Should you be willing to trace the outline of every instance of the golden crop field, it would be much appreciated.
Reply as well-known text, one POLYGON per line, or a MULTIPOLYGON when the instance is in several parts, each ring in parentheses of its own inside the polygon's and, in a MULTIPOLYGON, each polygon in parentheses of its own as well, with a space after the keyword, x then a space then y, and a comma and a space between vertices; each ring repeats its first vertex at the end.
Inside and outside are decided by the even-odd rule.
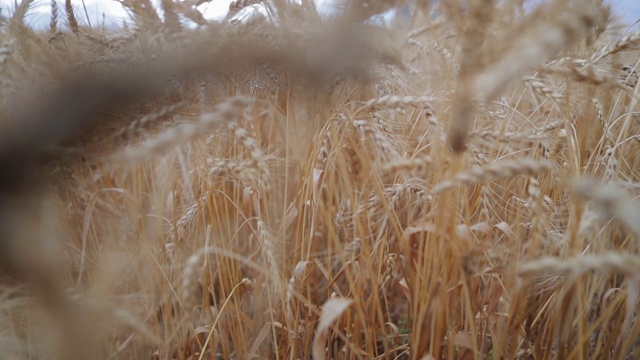
POLYGON ((28 24, 32 1, 22 1, 0 18, 0 359, 515 359, 639 359, 640 355, 640 91, 640 33, 624 33, 606 4, 597 0, 553 0, 525 12, 522 0, 350 1, 331 16, 321 16, 312 2, 237 0, 227 17, 219 22, 207 20, 195 8, 197 1, 162 0, 158 9, 148 0, 121 0, 134 19, 124 28, 85 25, 71 2, 53 2, 49 30, 37 30, 28 24), (375 16, 395 7, 399 15, 383 22, 375 16), (248 7, 263 8, 246 17, 248 7))

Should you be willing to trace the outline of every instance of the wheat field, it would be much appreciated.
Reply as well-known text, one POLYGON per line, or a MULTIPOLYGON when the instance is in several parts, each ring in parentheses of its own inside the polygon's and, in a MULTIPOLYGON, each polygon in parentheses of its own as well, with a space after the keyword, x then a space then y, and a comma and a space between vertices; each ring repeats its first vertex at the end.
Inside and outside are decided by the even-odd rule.
POLYGON ((640 140, 639 33, 624 33, 606 4, 597 0, 553 0, 526 12, 522 0, 350 1, 331 16, 320 15, 312 2, 237 0, 221 22, 207 21, 195 8, 197 1, 162 0, 160 10, 148 0, 119 0, 133 16, 129 25, 117 28, 84 25, 79 8, 52 0, 49 29, 36 31, 28 22, 32 1, 22 1, 0 20, 0 359, 640 359, 640 140), (378 14, 396 8, 398 16, 384 20, 378 14))

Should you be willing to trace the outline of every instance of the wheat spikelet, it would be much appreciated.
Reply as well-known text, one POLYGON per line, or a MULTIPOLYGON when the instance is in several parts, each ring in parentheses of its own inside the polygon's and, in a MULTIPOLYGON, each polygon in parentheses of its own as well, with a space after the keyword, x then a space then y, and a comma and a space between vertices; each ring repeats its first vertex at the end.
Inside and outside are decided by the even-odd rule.
POLYGON ((79 33, 80 29, 74 13, 73 4, 72 6, 71 0, 65 0, 65 9, 67 16, 67 20, 70 27, 74 34, 75 33, 79 33))
POLYGON ((546 125, 541 129, 538 131, 541 133, 545 133, 556 130, 557 129, 563 126, 564 126, 565 122, 562 120, 556 120, 558 121, 553 121, 550 123, 546 125))
POLYGON ((242 109, 250 103, 250 99, 238 97, 229 99, 217 105, 213 112, 200 115, 197 122, 192 124, 184 124, 174 129, 171 129, 157 136, 153 139, 136 146, 130 147, 109 157, 108 159, 115 160, 128 161, 141 159, 181 144, 183 144, 199 135, 206 132, 212 128, 222 125, 225 122, 232 123, 235 116, 239 115, 242 109))
POLYGON ((209 248, 202 248, 188 258, 183 269, 181 278, 180 289, 180 294, 185 308, 192 308, 198 305, 202 299, 200 285, 198 279, 200 275, 201 269, 205 262, 205 258, 209 256, 211 252, 209 248))
POLYGON ((574 62, 566 62, 559 66, 547 66, 542 69, 542 72, 549 74, 556 74, 572 78, 578 81, 588 83, 595 85, 600 85, 627 90, 616 77, 611 75, 606 71, 597 69, 592 65, 579 66, 574 62))
POLYGON ((610 183, 614 181, 617 176, 618 170, 618 161, 616 158, 616 152, 614 147, 607 147, 604 152, 604 156, 605 168, 603 179, 605 183, 610 183))
POLYGON ((533 134, 525 134, 518 132, 508 133, 499 131, 491 130, 486 130, 482 131, 471 132, 469 135, 470 138, 478 138, 487 141, 492 142, 496 141, 507 142, 532 142, 541 141, 545 139, 545 137, 533 134))
POLYGON ((256 173, 254 165, 252 161, 246 161, 240 162, 227 159, 208 159, 209 175, 222 177, 226 176, 230 176, 237 179, 246 180, 257 180, 255 173, 256 173))
POLYGON ((640 32, 636 32, 624 36, 612 44, 607 45, 599 54, 595 52, 592 62, 596 62, 601 60, 607 57, 625 50, 640 43, 640 32))
POLYGON ((394 174, 400 172, 414 172, 420 174, 424 174, 427 168, 433 163, 433 159, 429 156, 423 157, 418 157, 410 159, 400 159, 383 165, 380 170, 381 172, 386 173, 394 174))
POLYGON ((548 154, 548 159, 558 161, 562 151, 566 147, 567 139, 567 133, 565 129, 561 129, 558 133, 551 149, 548 154))
POLYGON ((421 96, 417 97, 413 96, 383 96, 381 97, 369 100, 364 104, 362 110, 373 110, 383 108, 396 108, 409 106, 419 108, 434 109, 431 103, 434 99, 433 97, 425 96, 421 96))
POLYGON ((372 217, 377 217, 382 211, 386 219, 388 209, 383 199, 387 200, 389 204, 389 208, 395 209, 395 207, 402 198, 406 197, 414 197, 421 201, 424 200, 430 202, 432 198, 427 193, 425 187, 420 185, 407 183, 402 183, 398 184, 394 184, 390 187, 386 187, 383 195, 376 193, 371 194, 366 200, 358 205, 356 215, 363 214, 367 214, 372 217))
POLYGON ((409 37, 407 41, 408 43, 409 44, 418 48, 422 53, 427 54, 428 52, 427 48, 421 42, 416 39, 412 37, 409 37))
POLYGON ((261 184, 269 188, 270 174, 269 169, 266 163, 266 159, 255 138, 252 137, 247 130, 238 126, 237 121, 231 121, 226 126, 233 132, 234 136, 249 152, 250 159, 249 161, 250 165, 244 169, 245 172, 253 170, 257 173, 257 178, 261 184))
POLYGON ((529 211, 531 215, 531 235, 530 242, 533 253, 536 254, 539 250, 538 246, 542 243, 544 232, 543 205, 543 194, 540 187, 540 183, 531 176, 529 179, 529 184, 527 190, 529 197, 527 202, 529 211))
POLYGON ((50 35, 52 35, 58 32, 58 26, 57 22, 58 16, 58 11, 57 0, 51 0, 50 2, 51 16, 49 27, 50 35))
MULTIPOLYGON (((261 243, 263 252, 265 255, 266 262, 271 270, 270 273, 274 274, 278 272, 280 262, 276 255, 276 247, 274 238, 270 230, 268 229, 266 224, 261 219, 257 219, 257 236, 261 243)), ((275 279, 279 279, 276 275, 275 279)))
POLYGON ((533 89, 533 91, 547 98, 557 104, 562 102, 563 98, 564 98, 562 94, 556 92, 543 83, 537 79, 533 77, 525 77, 524 79, 525 83, 533 89))
POLYGON ((551 257, 521 264, 518 270, 518 274, 524 277, 551 276, 566 275, 571 274, 575 276, 591 271, 623 274, 633 277, 640 273, 640 258, 636 255, 622 253, 611 252, 602 254, 587 254, 565 259, 555 258, 551 257))
POLYGON ((578 237, 582 239, 591 239, 595 231, 602 226, 601 221, 601 216, 589 205, 582 213, 580 221, 577 232, 578 237))
POLYGON ((374 126, 367 120, 358 120, 354 119, 352 122, 353 126, 359 131, 361 136, 364 140, 368 135, 374 142, 377 146, 388 159, 395 159, 399 157, 399 155, 397 151, 386 136, 383 134, 374 126))
POLYGON ((365 166, 358 152, 355 148, 353 142, 349 142, 341 149, 346 153, 349 163, 348 161, 349 168, 351 172, 355 179, 361 179, 364 172, 365 166))
POLYGON ((607 131, 607 122, 605 118, 605 111, 603 106, 601 102, 596 98, 591 98, 592 102, 596 111, 597 118, 600 123, 603 127, 606 133, 607 131))
POLYGON ((454 71, 456 74, 460 72, 459 66, 457 62, 453 61, 453 57, 450 51, 444 46, 436 42, 434 42, 433 44, 432 42, 432 47, 439 53, 443 56, 447 65, 453 64, 454 71))
POLYGON ((291 306, 292 301, 296 290, 296 283, 303 279, 307 266, 312 262, 308 261, 300 261, 295 266, 287 287, 286 298, 286 317, 288 321, 292 321, 293 317, 293 312, 291 306))
POLYGON ((527 175, 532 176, 537 175, 543 172, 547 172, 553 170, 553 165, 546 161, 537 161, 530 159, 520 159, 518 160, 508 160, 491 164, 487 166, 479 168, 474 168, 462 173, 456 175, 454 179, 442 182, 434 187, 432 191, 436 194, 462 185, 477 184, 489 180, 493 180, 512 177, 519 175, 527 175))
POLYGON ((329 150, 331 143, 331 131, 326 130, 320 147, 318 151, 318 154, 316 158, 316 164, 315 168, 319 170, 324 170, 326 166, 327 159, 329 158, 329 150))
POLYGON ((208 80, 204 79, 199 82, 198 87, 197 94, 198 104, 199 104, 201 108, 203 108, 207 105, 208 101, 208 96, 207 81, 208 80))
POLYGON ((485 222, 489 220, 491 215, 491 204, 489 190, 483 185, 480 192, 480 203, 479 222, 485 222))
POLYGON ((196 201, 187 207, 186 211, 180 217, 176 222, 176 229, 179 231, 185 229, 198 215, 201 208, 201 203, 206 200, 206 197, 210 194, 206 194, 200 198, 200 202, 196 201))
POLYGON ((10 87, 12 78, 11 74, 8 70, 11 66, 10 62, 14 51, 15 40, 9 39, 4 42, 0 48, 0 83, 3 87, 3 92, 7 92, 10 87))
POLYGON ((130 30, 111 33, 105 36, 105 40, 109 48, 116 50, 120 50, 128 45, 137 38, 141 37, 140 36, 141 31, 139 28, 135 28, 130 30))
POLYGON ((163 107, 157 111, 152 113, 147 114, 143 116, 137 120, 132 122, 125 128, 123 128, 116 133, 118 137, 125 135, 130 138, 136 136, 139 131, 143 128, 149 124, 166 117, 170 114, 182 108, 186 105, 186 102, 178 102, 180 103, 171 104, 163 107))

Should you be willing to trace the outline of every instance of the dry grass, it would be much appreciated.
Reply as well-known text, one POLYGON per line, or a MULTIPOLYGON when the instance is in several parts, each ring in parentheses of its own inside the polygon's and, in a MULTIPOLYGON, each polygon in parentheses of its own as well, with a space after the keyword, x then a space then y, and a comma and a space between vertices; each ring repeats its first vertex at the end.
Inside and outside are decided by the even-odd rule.
POLYGON ((410 14, 383 28, 365 20, 395 5, 387 1, 353 2, 333 18, 322 18, 311 3, 237 1, 221 24, 205 20, 188 1, 162 0, 162 16, 146 1, 120 1, 133 15, 135 27, 113 30, 86 26, 69 1, 52 5, 52 18, 47 32, 36 32, 25 25, 30 5, 26 0, 2 19, 0 34, 0 359, 511 359, 631 359, 640 357, 640 203, 640 169, 638 60, 640 35, 619 33, 601 1, 557 0, 526 14, 519 1, 465 0, 440 1, 440 6, 417 5, 410 14), (267 16, 237 20, 247 6, 264 6, 267 16))

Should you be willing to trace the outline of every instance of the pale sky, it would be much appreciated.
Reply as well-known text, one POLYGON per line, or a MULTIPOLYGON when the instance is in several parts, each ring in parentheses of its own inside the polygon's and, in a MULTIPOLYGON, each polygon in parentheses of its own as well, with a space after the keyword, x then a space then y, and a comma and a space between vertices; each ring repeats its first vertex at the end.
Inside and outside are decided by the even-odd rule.
POLYGON ((621 16, 626 23, 630 24, 634 23, 640 19, 640 0, 609 0, 608 2, 611 4, 614 11, 617 15, 621 16))
MULTIPOLYGON (((123 20, 128 19, 128 15, 121 5, 116 0, 84 0, 84 7, 83 0, 71 0, 76 9, 76 16, 80 22, 86 23, 87 13, 89 16, 89 20, 93 26, 100 24, 104 22, 111 25, 121 23, 123 20)), ((640 18, 640 0, 606 0, 612 5, 615 14, 621 18, 628 24, 632 24, 640 18)), ((50 0, 35 0, 27 16, 27 23, 40 27, 44 27, 48 26, 50 19, 50 0)), ((198 9, 209 19, 219 19, 224 17, 227 11, 230 0, 215 0, 201 5, 198 9)), ((14 0, 0 0, 0 6, 3 14, 11 13, 12 11, 14 0)), ((64 1, 58 0, 60 13, 64 13, 64 1)), ((325 3, 331 2, 333 0, 316 0, 317 3, 321 1, 325 3)), ((547 1, 545 0, 528 0, 533 3, 547 1)), ((159 0, 151 0, 155 3, 159 3, 159 0)), ((636 29, 640 27, 636 25, 636 29)))

